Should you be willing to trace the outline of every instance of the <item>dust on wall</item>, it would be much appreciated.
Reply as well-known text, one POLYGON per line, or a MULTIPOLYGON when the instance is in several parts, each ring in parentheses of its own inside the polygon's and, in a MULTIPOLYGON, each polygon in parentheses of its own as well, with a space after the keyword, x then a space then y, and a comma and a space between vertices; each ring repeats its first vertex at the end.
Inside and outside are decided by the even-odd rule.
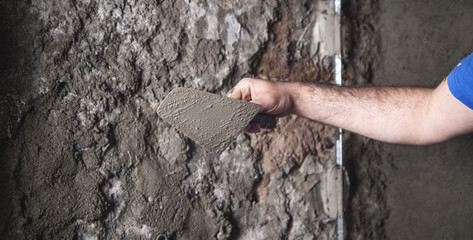
POLYGON ((223 94, 243 77, 251 75, 278 80, 325 82, 331 81, 330 69, 322 70, 310 57, 311 34, 306 33, 314 24, 316 9, 313 1, 290 2, 273 0, 267 1, 52 1, 46 2, 9 0, 0 2, 2 55, 0 113, 1 127, 1 238, 151 239, 161 232, 171 239, 328 239, 336 236, 332 204, 323 194, 329 175, 333 173, 334 132, 331 128, 294 116, 281 120, 274 132, 248 136, 242 133, 221 156, 211 156, 161 120, 156 113, 156 108, 167 93, 176 87, 184 86, 223 94))

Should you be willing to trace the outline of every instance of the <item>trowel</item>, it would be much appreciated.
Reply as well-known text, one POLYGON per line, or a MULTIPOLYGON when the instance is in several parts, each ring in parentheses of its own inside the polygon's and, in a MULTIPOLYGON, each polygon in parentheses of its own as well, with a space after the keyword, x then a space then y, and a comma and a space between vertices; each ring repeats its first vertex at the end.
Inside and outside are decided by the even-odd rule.
POLYGON ((254 122, 259 124, 262 128, 273 129, 276 125, 276 120, 274 116, 262 113, 259 113, 261 106, 257 104, 243 101, 223 96, 189 88, 176 88, 169 93, 161 103, 157 111, 158 115, 165 121, 171 125, 184 135, 203 147, 206 150, 219 156, 246 125, 254 122))

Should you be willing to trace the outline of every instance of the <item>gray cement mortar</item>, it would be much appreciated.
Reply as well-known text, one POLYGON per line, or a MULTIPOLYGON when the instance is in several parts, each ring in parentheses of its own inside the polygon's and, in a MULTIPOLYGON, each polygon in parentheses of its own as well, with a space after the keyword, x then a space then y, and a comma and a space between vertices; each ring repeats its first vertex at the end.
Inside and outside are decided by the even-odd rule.
POLYGON ((332 168, 333 150, 333 131, 307 122, 312 137, 288 143, 297 146, 274 158, 285 164, 271 178, 265 200, 256 201, 254 190, 265 173, 259 162, 263 156, 273 156, 263 151, 255 151, 248 135, 242 134, 218 157, 211 156, 160 119, 156 112, 161 100, 175 87, 190 87, 223 95, 241 78, 254 72, 267 45, 278 39, 270 28, 290 14, 295 17, 288 25, 297 41, 287 43, 283 49, 290 53, 282 60, 292 67, 310 54, 311 36, 304 30, 314 25, 314 1, 287 2, 283 1, 100 1, 20 1, 6 0, 0 2, 1 59, 0 132, 0 195, 0 238, 6 239, 151 239, 161 232, 171 239, 327 239, 335 237, 335 222, 319 189, 332 168), (311 148, 306 141, 320 141, 311 148), (299 146, 307 150, 292 154, 299 146))
POLYGON ((194 141, 208 151, 219 156, 242 130, 257 114, 261 108, 261 105, 234 99, 228 97, 188 88, 176 88, 162 101, 158 109, 158 115, 180 132, 194 141))

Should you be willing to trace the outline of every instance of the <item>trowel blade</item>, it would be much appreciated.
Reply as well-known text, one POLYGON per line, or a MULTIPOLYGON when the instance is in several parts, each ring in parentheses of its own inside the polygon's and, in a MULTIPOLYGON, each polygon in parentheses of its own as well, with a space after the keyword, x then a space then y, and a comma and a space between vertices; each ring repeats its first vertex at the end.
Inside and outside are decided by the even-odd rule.
POLYGON ((218 155, 224 151, 225 149, 239 133, 258 113, 261 107, 260 105, 230 98, 223 96, 189 88, 176 88, 169 93, 160 105, 157 112, 160 117, 187 137, 191 139, 208 151, 218 155))

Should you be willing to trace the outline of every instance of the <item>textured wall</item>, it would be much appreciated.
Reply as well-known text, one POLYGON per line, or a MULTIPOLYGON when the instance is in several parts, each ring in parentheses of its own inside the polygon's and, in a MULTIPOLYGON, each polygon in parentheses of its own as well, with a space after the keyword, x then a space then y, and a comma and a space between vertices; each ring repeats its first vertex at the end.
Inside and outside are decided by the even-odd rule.
MULTIPOLYGON (((386 174, 381 167, 391 164, 391 156, 387 152, 380 149, 377 142, 362 136, 345 132, 344 153, 344 162, 349 178, 349 187, 345 193, 347 204, 344 213, 347 239, 387 239, 384 222, 389 216, 386 197, 386 174)), ((344 36, 344 54, 345 58, 344 85, 361 86, 367 86, 373 82, 373 70, 376 66, 379 59, 380 36, 375 27, 379 20, 380 9, 379 0, 353 0, 344 2, 343 9, 345 18, 342 24, 344 36)))
POLYGON ((1 219, 0 228, 2 238, 76 239, 150 239, 161 233, 172 239, 326 239, 334 237, 336 209, 330 197, 337 171, 333 163, 334 129, 293 116, 280 121, 276 131, 249 136, 242 133, 221 156, 211 156, 161 120, 155 111, 160 102, 169 91, 180 85, 223 94, 242 77, 251 75, 278 80, 331 82, 330 70, 325 71, 310 57, 312 30, 317 12, 314 1, 134 1, 5 1, 0 2, 1 57, 0 136, 1 219))
MULTIPOLYGON (((473 135, 469 134, 444 143, 427 146, 411 146, 387 144, 350 134, 345 143, 345 161, 350 181, 350 188, 347 195, 348 203, 345 213, 348 239, 471 239, 473 234, 471 224, 473 209, 470 200, 473 193, 471 186, 473 165, 471 144, 473 135)), ((473 51, 471 43, 473 34, 471 26, 473 5, 471 1, 434 1, 428 3, 424 1, 352 0, 344 3, 344 11, 346 18, 344 23, 346 67, 345 76, 345 84, 360 85, 381 85, 434 87, 444 78, 459 61, 473 51)))
MULTIPOLYGON (((470 201, 473 197, 473 134, 469 134, 444 143, 430 146, 410 146, 377 144, 379 149, 390 156, 391 165, 382 165, 381 171, 386 172, 386 199, 389 217, 385 222, 387 236, 392 240, 401 239, 473 239, 473 206, 470 201)), ((381 44, 379 66, 373 69, 375 84, 397 84, 425 86, 437 86, 461 60, 473 52, 473 29, 471 25, 473 21, 473 1, 440 0, 427 4, 422 1, 392 1, 380 0, 380 9, 390 9, 380 16, 380 21, 376 27, 379 31, 381 44), (403 18, 398 17, 402 12, 403 18)))

